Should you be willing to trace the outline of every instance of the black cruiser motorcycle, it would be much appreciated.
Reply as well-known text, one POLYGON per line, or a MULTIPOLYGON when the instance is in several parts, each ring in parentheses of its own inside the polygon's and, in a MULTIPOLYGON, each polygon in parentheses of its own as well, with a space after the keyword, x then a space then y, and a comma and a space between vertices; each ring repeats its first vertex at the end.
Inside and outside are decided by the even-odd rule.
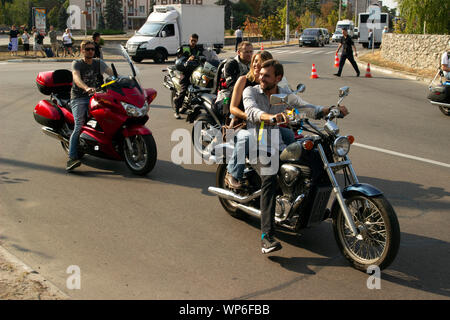
MULTIPOLYGON (((280 155, 279 169, 277 174, 279 187, 276 197, 275 221, 278 226, 298 233, 302 229, 314 226, 330 218, 332 219, 335 239, 342 254, 357 269, 366 271, 369 266, 376 265, 381 269, 388 267, 396 257, 400 242, 400 228, 396 213, 381 191, 369 184, 360 183, 348 155, 354 137, 340 135, 335 119, 340 116, 339 110, 333 107, 325 119, 323 129, 314 124, 303 114, 294 108, 295 112, 290 115, 288 124, 294 131, 303 130, 304 137, 289 145, 280 155), (322 167, 319 178, 313 179, 311 166, 304 159, 308 153, 321 161, 322 167), (343 183, 338 184, 337 172, 342 172, 343 183), (330 208, 326 207, 333 194, 335 198, 330 208)), ((229 189, 225 182, 226 163, 219 164, 216 174, 216 187, 209 187, 209 192, 217 195, 222 206, 231 216, 238 218, 245 214, 261 217, 259 198, 261 194, 261 182, 256 170, 247 162, 244 177, 244 187, 238 191, 229 189)), ((285 94, 271 95, 271 104, 284 104, 289 106, 289 95, 285 94)), ((339 90, 338 106, 349 93, 349 87, 344 87, 339 90)), ((304 91, 304 86, 300 84, 294 94, 304 91)), ((229 145, 219 145, 220 148, 234 148, 229 145)))

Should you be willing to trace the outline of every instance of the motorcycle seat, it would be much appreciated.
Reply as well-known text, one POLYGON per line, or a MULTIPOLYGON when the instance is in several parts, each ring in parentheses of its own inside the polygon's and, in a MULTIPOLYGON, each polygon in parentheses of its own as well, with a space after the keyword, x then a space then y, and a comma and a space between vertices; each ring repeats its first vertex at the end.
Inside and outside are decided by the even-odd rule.
POLYGON ((55 94, 54 97, 58 105, 66 109, 71 112, 72 112, 72 110, 70 104, 70 92, 68 93, 63 93, 55 94))

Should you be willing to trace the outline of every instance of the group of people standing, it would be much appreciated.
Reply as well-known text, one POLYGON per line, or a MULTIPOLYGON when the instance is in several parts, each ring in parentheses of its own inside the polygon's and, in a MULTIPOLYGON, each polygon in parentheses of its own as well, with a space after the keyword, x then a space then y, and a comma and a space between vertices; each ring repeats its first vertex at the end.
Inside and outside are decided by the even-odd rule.
MULTIPOLYGON (((10 41, 9 49, 11 53, 11 56, 17 56, 19 44, 19 37, 22 39, 24 55, 28 57, 30 49, 30 41, 33 45, 34 58, 37 56, 38 52, 45 58, 47 55, 44 49, 44 40, 47 35, 50 39, 50 45, 54 56, 58 56, 59 49, 58 36, 54 26, 50 26, 48 34, 46 34, 44 30, 38 30, 34 25, 29 33, 25 27, 22 32, 13 25, 9 33, 9 43, 10 41)), ((67 55, 74 56, 72 48, 74 42, 71 30, 67 27, 61 38, 64 49, 63 52, 63 58, 67 55)), ((95 56, 102 58, 103 56, 100 44, 100 33, 96 32, 93 35, 93 40, 95 43, 95 56)))

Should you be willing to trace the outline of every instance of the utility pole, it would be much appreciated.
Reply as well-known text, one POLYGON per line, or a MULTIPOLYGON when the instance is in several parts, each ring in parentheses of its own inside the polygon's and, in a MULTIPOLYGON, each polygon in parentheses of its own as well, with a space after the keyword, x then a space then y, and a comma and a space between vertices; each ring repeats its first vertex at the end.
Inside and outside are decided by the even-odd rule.
POLYGON ((290 40, 289 20, 289 0, 286 0, 286 19, 285 36, 285 44, 289 44, 290 40))
POLYGON ((358 0, 355 0, 355 26, 358 27, 358 19, 359 21, 357 12, 358 4, 358 0))
POLYGON ((340 22, 341 18, 341 4, 342 0, 339 0, 339 19, 338 19, 340 22))

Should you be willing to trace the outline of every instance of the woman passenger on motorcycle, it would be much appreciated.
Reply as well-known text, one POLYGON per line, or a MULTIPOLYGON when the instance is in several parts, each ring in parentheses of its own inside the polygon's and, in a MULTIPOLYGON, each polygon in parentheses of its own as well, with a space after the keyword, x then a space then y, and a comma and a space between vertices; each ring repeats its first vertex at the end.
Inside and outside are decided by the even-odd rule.
MULTIPOLYGON (((241 76, 236 83, 232 95, 230 106, 230 112, 232 115, 231 127, 239 122, 247 120, 247 116, 244 110, 242 95, 243 91, 249 86, 254 86, 259 84, 259 75, 262 65, 265 61, 273 59, 272 55, 267 51, 259 51, 253 55, 250 65, 250 70, 245 76, 241 76)), ((248 142, 250 135, 249 131, 241 128, 236 135, 236 141, 232 156, 227 167, 226 181, 231 188, 238 189, 242 187, 241 181, 245 167, 245 159, 249 152, 248 142)), ((281 132, 283 140, 288 144, 295 140, 293 132, 289 129, 283 130, 282 128, 281 132)))

